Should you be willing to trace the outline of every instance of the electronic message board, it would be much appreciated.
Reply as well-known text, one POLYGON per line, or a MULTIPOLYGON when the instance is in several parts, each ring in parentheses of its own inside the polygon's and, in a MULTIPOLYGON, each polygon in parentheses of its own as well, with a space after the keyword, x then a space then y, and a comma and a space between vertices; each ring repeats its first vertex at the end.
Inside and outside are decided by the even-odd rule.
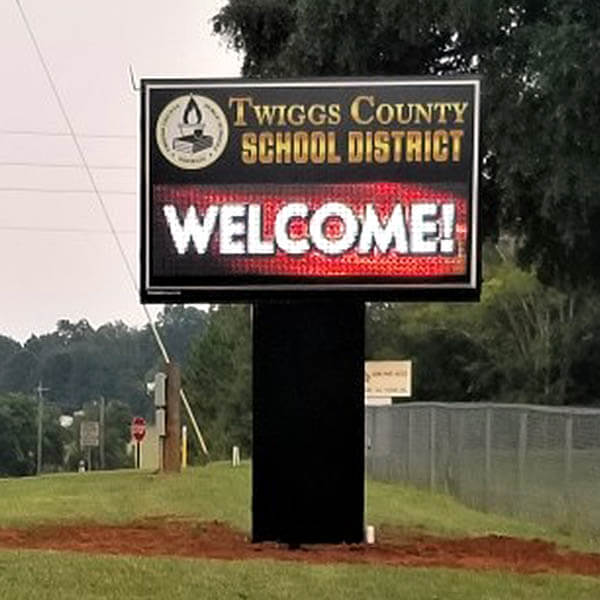
POLYGON ((366 300, 438 297, 446 299, 475 299, 479 295, 478 189, 479 83, 478 78, 264 80, 142 80, 142 123, 141 296, 143 302, 229 301, 267 298, 336 295, 352 295, 366 300))

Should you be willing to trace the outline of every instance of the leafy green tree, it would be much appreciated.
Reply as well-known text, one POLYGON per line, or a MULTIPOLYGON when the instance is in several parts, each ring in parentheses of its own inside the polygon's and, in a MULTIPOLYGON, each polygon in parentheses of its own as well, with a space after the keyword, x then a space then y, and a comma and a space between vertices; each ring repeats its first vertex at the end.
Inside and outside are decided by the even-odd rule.
POLYGON ((568 293, 541 283, 532 272, 518 268, 505 249, 502 253, 503 258, 488 259, 481 304, 372 304, 367 309, 366 355, 371 359, 409 359, 414 362, 414 400, 479 401, 483 400, 553 404, 590 404, 597 401, 592 373, 600 352, 600 338, 597 333, 600 322, 600 298, 592 290, 568 293))
POLYGON ((233 445, 239 445, 243 454, 247 456, 251 449, 252 402, 251 397, 251 356, 250 311, 247 305, 220 305, 211 308, 209 325, 204 336, 197 338, 192 345, 188 362, 184 371, 184 384, 194 411, 206 436, 212 458, 224 458, 228 456, 233 445))
MULTIPOLYGON (((161 364, 161 358, 149 327, 141 329, 132 328, 119 321, 102 325, 95 331, 85 318, 75 323, 64 319, 59 321, 54 332, 38 336, 32 336, 22 347, 8 338, 0 338, 0 390, 29 394, 41 379, 49 390, 46 395, 49 402, 70 413, 101 396, 117 399, 129 405, 134 413, 150 418, 152 414, 152 404, 145 392, 145 383, 161 364)), ((191 341, 194 337, 203 335, 208 317, 206 312, 190 306, 167 306, 158 316, 157 327, 173 359, 183 364, 186 359, 191 341)))
POLYGON ((445 75, 475 73, 483 75, 481 204, 484 236, 498 242, 508 235, 511 243, 510 263, 491 273, 480 307, 441 307, 369 305, 366 352, 368 357, 415 357, 426 376, 415 385, 420 398, 502 398, 552 402, 591 401, 593 357, 598 357, 597 291, 600 280, 600 170, 596 167, 600 151, 600 95, 600 66, 596 59, 600 45, 600 4, 583 0, 457 0, 451 2, 395 0, 294 0, 284 3, 273 0, 230 0, 214 18, 214 29, 244 55, 243 74, 248 77, 445 75))
MULTIPOLYGON (((130 407, 125 403, 115 400, 109 400, 105 406, 105 431, 104 436, 105 458, 105 469, 111 469, 126 468, 133 465, 127 454, 127 446, 131 438, 130 429, 132 414, 130 407)), ((88 453, 86 448, 82 448, 80 435, 82 421, 100 421, 100 401, 94 401, 86 404, 81 411, 77 411, 77 415, 70 427, 71 437, 66 449, 66 462, 68 470, 76 470, 81 460, 87 461, 88 453)), ((100 469, 101 463, 99 447, 93 447, 90 452, 92 463, 91 467, 95 470, 100 469)))
POLYGON ((21 344, 9 337, 0 334, 0 372, 1 372, 5 364, 16 354, 21 350, 21 344))
MULTIPOLYGON (((29 397, 14 394, 0 395, 0 476, 10 476, 31 475, 35 473, 37 457, 37 402, 29 397)), ((42 447, 43 453, 43 470, 54 470, 61 469, 63 465, 63 450, 66 434, 58 421, 58 412, 53 406, 44 406, 42 447)))
POLYGON ((248 77, 418 75, 478 73, 483 75, 482 155, 483 169, 481 198, 485 234, 496 237, 499 227, 513 234, 518 243, 518 258, 521 264, 535 266, 542 280, 566 289, 573 285, 597 285, 600 280, 600 237, 596 235, 600 225, 600 172, 596 166, 600 151, 600 137, 591 133, 600 130, 600 67, 596 59, 600 42, 600 4, 584 0, 455 0, 451 2, 398 0, 292 0, 286 3, 275 0, 230 0, 214 18, 214 28, 244 55, 243 74, 248 77))

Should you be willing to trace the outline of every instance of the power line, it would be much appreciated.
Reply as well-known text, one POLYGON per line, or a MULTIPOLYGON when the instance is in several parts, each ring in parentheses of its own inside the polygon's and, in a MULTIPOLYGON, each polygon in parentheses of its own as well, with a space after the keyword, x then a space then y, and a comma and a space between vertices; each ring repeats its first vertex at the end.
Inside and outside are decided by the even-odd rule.
POLYGON ((54 188, 32 187, 15 187, 10 186, 6 187, 0 187, 0 192, 11 192, 44 193, 57 193, 66 194, 70 193, 89 194, 101 193, 105 195, 127 195, 138 196, 136 192, 113 190, 100 190, 80 189, 66 188, 62 189, 54 188))
MULTIPOLYGON (((136 295, 139 293, 134 273, 117 233, 110 215, 98 188, 93 174, 90 168, 61 98, 29 22, 20 0, 15 0, 16 3, 40 62, 64 119, 80 158, 84 166, 90 182, 120 253, 136 295)), ((180 396, 183 402, 203 452, 208 456, 208 451, 192 410, 183 388, 180 388, 180 396)), ((170 364, 170 358, 154 322, 145 304, 141 304, 154 337, 165 362, 170 364)))
MULTIPOLYGON (((0 161, 0 166, 17 167, 65 168, 81 169, 85 168, 80 164, 72 163, 57 163, 35 162, 4 162, 0 161)), ((120 165, 90 165, 90 169, 97 170, 127 170, 136 171, 135 167, 120 165)))
MULTIPOLYGON (((20 135, 46 137, 66 137, 71 138, 71 134, 68 132, 53 131, 33 130, 22 130, 0 129, 0 135, 20 135)), ((76 134, 78 138, 89 139, 137 139, 138 136, 126 134, 107 134, 85 133, 80 134, 76 134)))

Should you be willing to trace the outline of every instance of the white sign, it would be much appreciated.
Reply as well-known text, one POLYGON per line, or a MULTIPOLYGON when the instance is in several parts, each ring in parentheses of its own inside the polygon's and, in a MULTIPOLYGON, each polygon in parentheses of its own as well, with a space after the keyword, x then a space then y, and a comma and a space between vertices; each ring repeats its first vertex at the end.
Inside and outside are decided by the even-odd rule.
POLYGON ((412 361, 365 361, 365 395, 368 399, 374 397, 390 398, 393 397, 410 397, 412 393, 412 361))
POLYGON ((80 447, 99 447, 100 430, 99 421, 82 421, 80 425, 80 447))

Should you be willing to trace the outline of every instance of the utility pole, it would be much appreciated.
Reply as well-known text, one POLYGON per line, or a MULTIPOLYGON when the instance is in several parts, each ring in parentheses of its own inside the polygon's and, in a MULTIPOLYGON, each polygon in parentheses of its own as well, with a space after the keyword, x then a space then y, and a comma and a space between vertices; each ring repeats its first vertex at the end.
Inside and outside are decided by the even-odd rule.
POLYGON ((36 471, 37 475, 40 475, 42 470, 42 452, 43 430, 43 393, 50 390, 48 388, 44 388, 40 379, 37 388, 33 391, 37 392, 38 398, 37 432, 37 466, 36 471))
POLYGON ((100 463, 100 467, 103 471, 106 467, 105 462, 105 400, 104 396, 100 396, 100 413, 99 417, 100 437, 99 443, 100 463))

